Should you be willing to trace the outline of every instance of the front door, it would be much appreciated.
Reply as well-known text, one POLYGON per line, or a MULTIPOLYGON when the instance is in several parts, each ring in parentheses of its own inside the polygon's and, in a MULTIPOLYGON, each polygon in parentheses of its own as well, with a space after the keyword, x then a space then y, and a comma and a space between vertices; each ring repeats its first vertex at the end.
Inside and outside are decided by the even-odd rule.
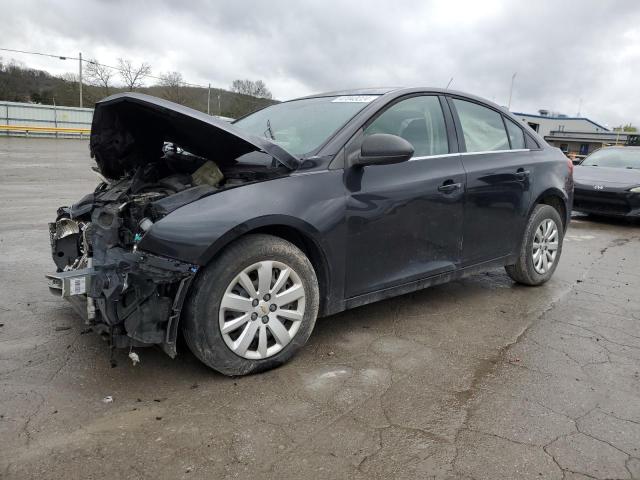
POLYGON ((403 137, 414 145, 414 157, 406 162, 388 165, 355 166, 345 170, 345 185, 348 197, 347 220, 346 298, 399 285, 432 275, 455 270, 461 260, 463 208, 465 177, 459 154, 450 152, 447 130, 440 100, 437 96, 416 96, 396 102, 365 127, 364 134, 387 133, 403 137))

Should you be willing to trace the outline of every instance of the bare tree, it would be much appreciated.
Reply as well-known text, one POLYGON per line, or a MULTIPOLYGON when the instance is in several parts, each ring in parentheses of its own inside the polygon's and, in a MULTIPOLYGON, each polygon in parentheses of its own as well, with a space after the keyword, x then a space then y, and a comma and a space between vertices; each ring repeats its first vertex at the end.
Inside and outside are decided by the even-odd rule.
POLYGON ((86 77, 91 84, 98 86, 102 88, 105 96, 109 95, 112 86, 111 82, 115 72, 109 67, 98 63, 96 59, 92 59, 88 61, 85 69, 86 77))
POLYGON ((79 76, 75 73, 68 72, 59 76, 63 81, 63 87, 56 93, 56 97, 59 101, 59 105, 75 106, 79 106, 78 97, 79 76))
POLYGON ((120 74, 124 82, 126 87, 130 92, 142 86, 143 77, 150 75, 151 71, 151 66, 144 62, 137 67, 132 64, 131 61, 120 58, 118 61, 118 65, 120 72, 120 74))
POLYGON ((262 98, 271 99, 273 98, 272 94, 265 84, 262 80, 257 80, 254 84, 254 96, 257 97, 262 98))
POLYGON ((248 84, 249 80, 245 80, 237 79, 232 82, 230 89, 233 92, 243 94, 248 94, 250 88, 248 84))
POLYGON ((265 84, 262 80, 253 81, 248 79, 243 80, 241 79, 237 79, 232 82, 231 87, 231 91, 238 93, 252 96, 262 98, 271 99, 273 98, 272 94, 265 84))
POLYGON ((171 72, 168 72, 161 74, 160 84, 163 88, 162 96, 171 101, 182 104, 186 101, 186 98, 183 78, 180 72, 175 71, 171 72))
POLYGON ((77 83, 79 79, 78 74, 69 72, 59 75, 59 79, 60 78, 66 82, 73 83, 77 83))

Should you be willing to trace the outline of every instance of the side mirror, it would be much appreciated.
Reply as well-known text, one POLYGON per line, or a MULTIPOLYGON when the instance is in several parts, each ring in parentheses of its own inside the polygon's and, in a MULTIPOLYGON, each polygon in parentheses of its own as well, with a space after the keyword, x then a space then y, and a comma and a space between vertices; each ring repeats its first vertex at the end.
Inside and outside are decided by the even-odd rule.
POLYGON ((414 153, 414 148, 408 141, 398 136, 389 134, 373 134, 364 137, 361 148, 359 157, 354 160, 354 165, 379 165, 399 163, 410 159, 414 153))

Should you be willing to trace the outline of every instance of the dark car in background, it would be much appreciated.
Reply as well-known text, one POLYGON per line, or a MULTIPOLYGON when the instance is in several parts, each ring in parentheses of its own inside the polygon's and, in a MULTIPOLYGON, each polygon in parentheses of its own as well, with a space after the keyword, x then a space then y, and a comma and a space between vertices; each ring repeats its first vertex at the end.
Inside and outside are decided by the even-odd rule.
POLYGON ((579 212, 607 216, 634 218, 640 219, 640 147, 628 147, 606 147, 596 151, 586 157, 580 165, 575 167, 574 174, 575 187, 574 210, 579 212))
POLYGON ((229 124, 171 102, 135 93, 114 95, 96 104, 90 146, 102 179, 95 191, 69 207, 61 207, 50 228, 53 258, 58 272, 48 275, 51 290, 71 301, 80 313, 119 348, 157 345, 174 357, 179 327, 195 355, 207 365, 230 376, 270 369, 288 360, 309 338, 316 318, 501 266, 516 282, 536 286, 548 281, 557 266, 572 205, 572 165, 566 158, 504 109, 477 97, 442 89, 411 88, 407 89, 372 89, 321 94, 276 104, 229 124))

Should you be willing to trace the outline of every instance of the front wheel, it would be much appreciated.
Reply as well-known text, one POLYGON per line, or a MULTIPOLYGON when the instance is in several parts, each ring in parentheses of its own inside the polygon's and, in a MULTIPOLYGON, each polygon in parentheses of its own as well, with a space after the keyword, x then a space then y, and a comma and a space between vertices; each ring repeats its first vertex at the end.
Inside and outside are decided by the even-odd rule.
POLYGON ((522 284, 533 286, 541 285, 550 279, 556 268, 560 258, 564 233, 562 220, 557 210, 548 205, 540 204, 535 207, 527 223, 518 258, 515 264, 505 267, 507 274, 515 281, 522 284))
POLYGON ((208 366, 226 375, 243 375, 271 369, 287 361, 305 344, 313 329, 318 311, 319 296, 317 279, 310 261, 296 246, 280 238, 262 234, 252 234, 242 238, 227 248, 214 262, 199 273, 186 306, 183 331, 188 345, 195 355, 208 366))

